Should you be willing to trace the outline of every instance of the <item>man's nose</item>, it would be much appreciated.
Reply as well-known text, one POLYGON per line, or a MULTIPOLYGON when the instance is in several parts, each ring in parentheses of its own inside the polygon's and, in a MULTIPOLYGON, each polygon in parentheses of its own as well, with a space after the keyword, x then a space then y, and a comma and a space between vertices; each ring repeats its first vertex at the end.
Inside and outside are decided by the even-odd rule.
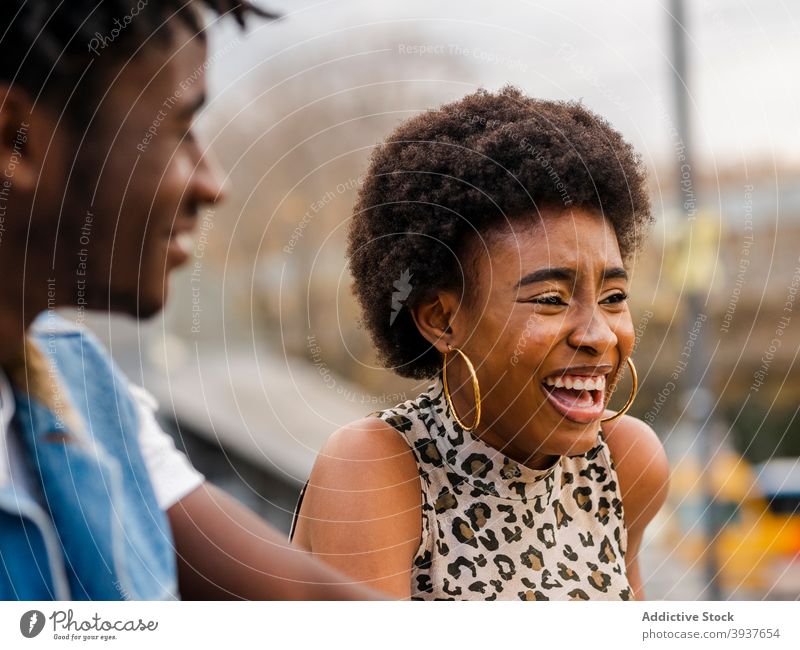
POLYGON ((193 188, 196 200, 200 203, 213 205, 225 200, 231 185, 212 151, 206 149, 201 155, 192 178, 193 188))

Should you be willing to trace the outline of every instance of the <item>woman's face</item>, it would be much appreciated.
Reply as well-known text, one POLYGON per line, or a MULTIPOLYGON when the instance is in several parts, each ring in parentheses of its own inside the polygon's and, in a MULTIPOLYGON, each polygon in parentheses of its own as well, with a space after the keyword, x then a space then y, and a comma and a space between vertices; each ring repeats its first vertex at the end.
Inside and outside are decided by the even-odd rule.
MULTIPOLYGON (((476 433, 488 443, 532 467, 548 467, 556 456, 586 453, 595 443, 610 385, 634 347, 634 329, 626 299, 628 281, 613 227, 595 212, 577 209, 560 213, 546 212, 531 221, 518 221, 474 246, 475 264, 463 265, 475 298, 455 309, 450 318, 451 344, 464 350, 476 367, 482 396, 482 418, 476 433)), ((448 377, 451 387, 462 386, 455 392, 454 403, 463 422, 472 423, 472 386, 464 361, 453 353, 448 358, 448 377)))

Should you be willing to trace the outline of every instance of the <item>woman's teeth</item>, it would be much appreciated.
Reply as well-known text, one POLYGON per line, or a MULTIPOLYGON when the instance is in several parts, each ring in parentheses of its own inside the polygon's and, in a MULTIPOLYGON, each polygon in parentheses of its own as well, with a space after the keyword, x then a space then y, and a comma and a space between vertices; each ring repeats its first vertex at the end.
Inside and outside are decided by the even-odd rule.
POLYGON ((558 377, 548 377, 542 382, 545 387, 544 391, 549 402, 560 415, 567 419, 580 424, 587 424, 593 422, 602 416, 604 408, 604 395, 606 383, 604 375, 591 376, 563 375, 558 377))
POLYGON ((558 388, 563 388, 579 390, 605 390, 605 376, 603 375, 592 377, 569 375, 564 375, 559 377, 548 377, 543 381, 546 385, 558 388))

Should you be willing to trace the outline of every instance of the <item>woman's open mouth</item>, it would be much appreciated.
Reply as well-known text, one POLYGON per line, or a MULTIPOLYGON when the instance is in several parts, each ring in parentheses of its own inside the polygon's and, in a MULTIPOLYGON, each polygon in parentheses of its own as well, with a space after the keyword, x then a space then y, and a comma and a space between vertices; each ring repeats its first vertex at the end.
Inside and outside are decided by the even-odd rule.
POLYGON ((604 400, 606 384, 606 379, 604 375, 583 376, 566 374, 556 377, 547 377, 541 384, 549 402, 563 417, 576 423, 587 424, 601 417, 605 409, 604 400))

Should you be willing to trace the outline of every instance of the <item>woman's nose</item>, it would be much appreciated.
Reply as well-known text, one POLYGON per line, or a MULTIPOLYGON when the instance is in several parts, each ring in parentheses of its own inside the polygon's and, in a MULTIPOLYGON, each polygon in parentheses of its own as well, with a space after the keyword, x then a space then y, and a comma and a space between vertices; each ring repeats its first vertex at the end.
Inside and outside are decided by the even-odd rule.
POLYGON ((596 353, 604 353, 607 349, 617 346, 617 336, 609 324, 606 315, 595 305, 580 310, 576 315, 576 321, 568 336, 568 343, 575 348, 590 348, 596 353))

